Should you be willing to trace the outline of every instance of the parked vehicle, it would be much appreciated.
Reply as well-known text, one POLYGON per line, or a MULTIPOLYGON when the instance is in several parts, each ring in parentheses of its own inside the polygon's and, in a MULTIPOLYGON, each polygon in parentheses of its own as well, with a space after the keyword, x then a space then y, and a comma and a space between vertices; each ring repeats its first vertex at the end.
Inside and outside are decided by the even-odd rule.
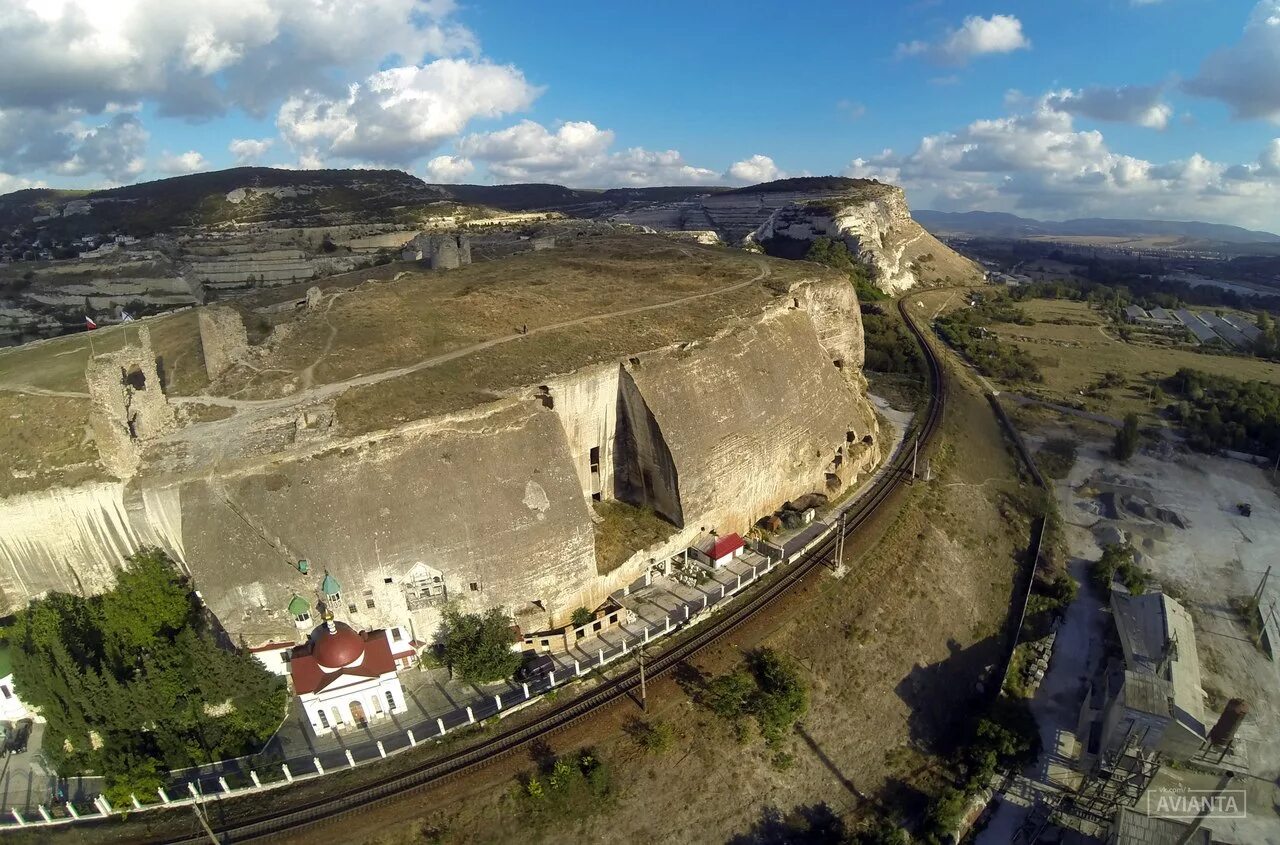
POLYGON ((2 753, 5 755, 22 753, 26 751, 33 724, 32 719, 22 719, 11 728, 4 731, 2 753))
POLYGON ((537 680, 546 676, 555 669, 555 661, 547 654, 535 654, 526 658, 516 673, 516 679, 525 682, 537 680))

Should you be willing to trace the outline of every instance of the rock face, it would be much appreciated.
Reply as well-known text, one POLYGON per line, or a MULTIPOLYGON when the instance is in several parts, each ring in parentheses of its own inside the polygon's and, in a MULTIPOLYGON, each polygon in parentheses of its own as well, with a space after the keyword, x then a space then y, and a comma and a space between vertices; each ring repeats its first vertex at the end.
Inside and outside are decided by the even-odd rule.
POLYGON ((821 236, 841 240, 865 263, 873 268, 876 286, 887 293, 895 293, 920 285, 950 280, 956 282, 981 279, 981 270, 937 240, 912 219, 902 189, 875 183, 875 189, 842 196, 838 194, 824 199, 809 199, 780 206, 750 234, 749 240, 764 244, 778 237, 808 243, 821 236))
POLYGON ((743 244, 785 241, 791 248, 776 251, 787 258, 803 258, 804 244, 822 236, 843 240, 855 254, 875 270, 877 286, 891 294, 922 284, 981 280, 981 269, 934 238, 912 219, 902 189, 876 181, 827 177, 803 177, 702 196, 696 199, 629 209, 610 216, 615 221, 709 240, 712 233, 725 243, 743 244))
MULTIPOLYGON (((162 546, 183 566, 227 631, 251 645, 292 640, 311 624, 286 612, 294 595, 316 599, 326 570, 342 585, 339 595, 322 598, 338 617, 360 627, 409 623, 420 640, 434 635, 446 599, 471 609, 504 608, 526 632, 561 624, 580 606, 595 607, 612 591, 642 575, 652 559, 675 555, 703 530, 745 531, 760 517, 809 493, 837 494, 877 462, 882 447, 861 376, 862 334, 857 298, 848 281, 824 270, 815 278, 790 283, 701 340, 664 345, 550 376, 467 408, 364 434, 343 436, 322 403, 300 409, 282 402, 256 417, 252 433, 226 420, 201 424, 185 461, 165 460, 182 431, 163 439, 174 420, 157 378, 150 346, 93 359, 89 382, 104 428, 98 446, 129 480, 49 490, 0 501, 0 587, 9 610, 48 590, 96 593, 113 583, 115 563, 144 543, 162 546), (672 536, 602 575, 596 556, 592 499, 610 499, 652 509, 674 525, 672 536)), ((243 330, 228 309, 212 310, 199 322, 215 348, 205 350, 206 362, 239 353, 243 330)))

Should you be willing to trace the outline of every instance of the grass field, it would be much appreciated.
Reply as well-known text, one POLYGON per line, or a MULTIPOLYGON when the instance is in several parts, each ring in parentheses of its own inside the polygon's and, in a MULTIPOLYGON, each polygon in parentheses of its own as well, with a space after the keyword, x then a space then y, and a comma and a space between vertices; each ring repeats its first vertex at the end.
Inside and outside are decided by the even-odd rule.
MULTIPOLYGON (((990 328, 1003 340, 1020 348, 1033 357, 1045 381, 1031 389, 1024 385, 997 385, 1017 392, 1031 394, 1049 401, 1073 405, 1092 412, 1120 417, 1130 412, 1153 413, 1152 388, 1182 367, 1244 380, 1258 380, 1280 384, 1280 366, 1260 359, 1203 352, 1184 346, 1169 346, 1143 342, 1140 332, 1129 344, 1119 339, 1105 315, 1081 302, 1039 299, 1020 303, 1020 307, 1037 322, 1031 326, 996 324, 990 328), (1119 372, 1124 380, 1123 386, 1084 395, 1108 372, 1119 372)), ((967 298, 952 291, 935 291, 919 295, 931 313, 938 308, 948 311, 963 304, 967 298)))

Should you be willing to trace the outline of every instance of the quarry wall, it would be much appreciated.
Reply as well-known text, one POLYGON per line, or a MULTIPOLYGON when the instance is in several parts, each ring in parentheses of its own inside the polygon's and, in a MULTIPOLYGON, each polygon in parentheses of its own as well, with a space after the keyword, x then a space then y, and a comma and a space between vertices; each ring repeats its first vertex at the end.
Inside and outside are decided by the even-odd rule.
POLYGON ((673 460, 683 518, 680 527, 696 523, 705 530, 747 532, 757 518, 780 507, 784 502, 810 492, 836 493, 875 458, 876 422, 864 398, 829 358, 807 313, 801 308, 776 309, 741 329, 690 348, 648 354, 626 367, 653 417, 673 460))
POLYGON ((95 482, 72 488, 60 488, 0 500, 0 584, 10 613, 24 605, 27 599, 50 591, 92 593, 107 589, 114 581, 114 571, 128 555, 145 545, 160 546, 182 560, 182 510, 175 491, 145 491, 121 482, 95 482))
MULTIPOLYGON (((504 399, 351 439, 327 428, 301 439, 282 409, 279 437, 266 432, 275 417, 257 419, 258 431, 229 438, 234 419, 209 422, 201 435, 163 439, 166 423, 144 420, 142 440, 119 427, 99 442, 107 459, 122 431, 130 462, 159 435, 157 454, 177 458, 146 461, 128 483, 103 483, 0 500, 0 582, 10 611, 49 589, 94 593, 110 585, 117 562, 143 544, 162 546, 184 564, 207 604, 231 634, 252 645, 292 639, 315 620, 294 620, 285 610, 295 593, 361 628, 409 622, 419 640, 434 637, 445 599, 475 610, 504 606, 524 630, 547 629, 641 575, 651 556, 674 554, 702 530, 746 532, 759 517, 808 492, 839 492, 879 457, 878 431, 861 381, 862 331, 854 288, 841 278, 793 284, 790 293, 704 342, 682 344, 549 377, 504 399), (654 509, 680 529, 673 537, 604 576, 598 575, 591 498, 596 495, 654 509), (318 594, 326 570, 341 583, 341 595, 331 601, 318 594), (193 452, 174 452, 179 438, 193 452)), ((205 309, 200 326, 213 342, 205 360, 219 361, 218 346, 239 347, 242 325, 225 340, 218 309, 205 309)), ((128 387, 128 371, 145 352, 135 348, 127 361, 99 360, 105 392, 128 387)), ((121 425, 121 408, 102 406, 103 419, 121 425)), ((125 392, 124 420, 134 399, 125 392)))

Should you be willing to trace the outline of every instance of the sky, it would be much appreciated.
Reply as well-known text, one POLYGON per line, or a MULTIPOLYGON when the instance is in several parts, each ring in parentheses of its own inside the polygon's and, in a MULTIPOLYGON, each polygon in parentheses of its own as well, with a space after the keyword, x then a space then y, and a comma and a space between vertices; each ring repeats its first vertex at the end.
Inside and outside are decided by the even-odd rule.
POLYGON ((1280 231, 1280 0, 1092 0, 840 2, 646 2, 462 0, 2 0, 0 12, 0 193, 31 186, 102 187, 247 164, 287 167, 396 167, 432 182, 554 182, 579 187, 692 184, 736 186, 792 175, 870 176, 904 186, 912 208, 1003 211, 1048 219, 1093 216, 1198 219, 1280 231))

